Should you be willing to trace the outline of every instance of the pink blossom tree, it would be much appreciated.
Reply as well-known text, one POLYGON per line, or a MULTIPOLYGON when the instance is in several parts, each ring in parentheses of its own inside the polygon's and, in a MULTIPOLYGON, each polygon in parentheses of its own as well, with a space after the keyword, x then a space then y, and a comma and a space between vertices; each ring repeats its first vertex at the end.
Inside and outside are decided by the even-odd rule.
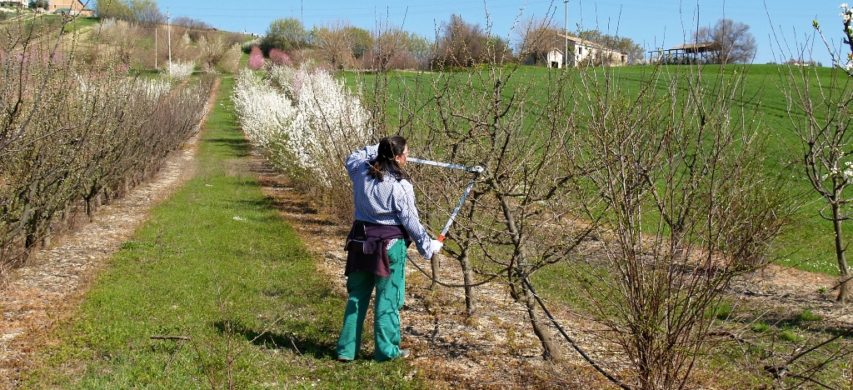
POLYGON ((292 66, 292 61, 288 54, 281 50, 276 48, 270 49, 269 56, 270 60, 275 64, 281 66, 292 66))
POLYGON ((258 46, 253 46, 250 53, 249 58, 248 64, 249 68, 253 70, 257 70, 261 69, 264 65, 264 58, 263 54, 261 50, 258 46))

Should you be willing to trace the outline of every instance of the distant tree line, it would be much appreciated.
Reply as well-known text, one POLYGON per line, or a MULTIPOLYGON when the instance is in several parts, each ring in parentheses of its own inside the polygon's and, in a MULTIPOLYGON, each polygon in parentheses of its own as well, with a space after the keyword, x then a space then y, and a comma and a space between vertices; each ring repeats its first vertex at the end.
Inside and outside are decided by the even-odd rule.
MULTIPOLYGON (((95 9, 99 17, 103 19, 116 19, 141 24, 167 24, 167 16, 160 10, 155 0, 101 0, 97 2, 95 9)), ((168 21, 172 25, 184 27, 188 29, 205 30, 213 29, 213 27, 203 21, 189 17, 179 16, 168 21)), ((47 8, 47 0, 36 0, 34 3, 44 2, 43 8, 47 8)))
POLYGON ((291 54, 298 61, 305 57, 310 57, 330 64, 336 68, 418 68, 428 63, 432 52, 432 43, 425 38, 398 28, 389 28, 376 34, 365 29, 341 23, 315 27, 308 31, 299 20, 292 18, 274 20, 259 45, 263 52, 268 54, 274 49, 282 50, 291 54))
MULTIPOLYGON (((465 21, 461 16, 455 14, 442 24, 433 40, 395 27, 374 31, 341 23, 306 28, 299 19, 291 18, 278 19, 272 22, 263 38, 255 43, 267 56, 273 48, 287 52, 297 63, 305 57, 328 63, 337 68, 388 69, 415 68, 424 69, 468 67, 484 63, 509 63, 540 64, 544 62, 548 52, 554 49, 562 50, 564 46, 564 31, 549 20, 529 20, 519 34, 519 43, 513 48, 508 40, 490 33, 479 25, 465 21)), ((724 20, 717 26, 700 30, 700 39, 715 39, 723 43, 726 49, 719 61, 744 62, 754 54, 754 41, 744 24, 724 20)), ((569 34, 626 55, 627 62, 631 64, 641 63, 644 59, 644 48, 628 37, 609 34, 593 29, 573 32, 569 34)), ((250 45, 243 48, 247 53, 251 49, 250 45)))
POLYGON ((155 0, 99 0, 96 5, 96 11, 100 18, 107 19, 115 19, 146 24, 158 24, 166 22, 166 16, 160 11, 155 0))

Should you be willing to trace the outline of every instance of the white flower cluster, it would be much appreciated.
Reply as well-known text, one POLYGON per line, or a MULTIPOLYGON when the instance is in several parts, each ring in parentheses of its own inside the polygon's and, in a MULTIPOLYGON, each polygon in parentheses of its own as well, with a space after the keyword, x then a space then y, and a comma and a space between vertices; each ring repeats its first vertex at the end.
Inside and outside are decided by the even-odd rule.
MULTIPOLYGON (((152 100, 158 100, 163 96, 167 95, 172 89, 172 85, 169 80, 157 79, 132 79, 128 78, 121 81, 122 86, 122 90, 126 92, 128 96, 134 96, 141 97, 152 100)), ((98 93, 97 88, 102 87, 102 84, 94 83, 90 79, 78 73, 75 77, 77 83, 78 91, 85 96, 98 93)))
MULTIPOLYGON (((847 39, 853 39, 853 8, 849 7, 848 3, 842 3, 840 7, 842 11, 841 16, 846 29, 847 39)), ((853 53, 851 53, 845 66, 846 71, 852 75, 853 75, 853 53)))
POLYGON ((265 81, 255 76, 253 72, 248 69, 243 69, 238 76, 233 96, 233 101, 244 131, 250 140, 256 145, 266 150, 275 149, 275 144, 286 139, 286 130, 290 128, 296 114, 296 110, 291 100, 279 92, 265 81))
POLYGON ((195 68, 195 63, 191 61, 187 62, 174 61, 167 64, 167 71, 170 72, 170 77, 174 79, 181 80, 189 78, 192 74, 195 68))
POLYGON ((172 85, 168 80, 156 79, 150 79, 146 80, 140 79, 136 79, 132 89, 135 93, 139 93, 145 95, 145 97, 153 100, 157 100, 171 91, 172 85))
POLYGON ((249 70, 242 71, 238 76, 233 99, 244 130, 251 141, 265 151, 274 164, 296 176, 304 175, 326 187, 332 186, 333 172, 342 169, 342 156, 359 146, 363 146, 371 136, 368 126, 369 115, 362 105, 359 98, 349 93, 345 85, 323 70, 296 69, 276 66, 270 69, 267 79, 261 79, 249 70))
POLYGON ((292 83, 298 71, 294 68, 285 66, 274 66, 269 69, 268 76, 271 82, 275 85, 284 90, 292 90, 292 83))
POLYGON ((849 184, 853 183, 853 161, 848 161, 843 163, 842 169, 836 166, 831 169, 829 173, 822 175, 821 179, 826 180, 832 178, 836 178, 843 181, 845 183, 849 184))

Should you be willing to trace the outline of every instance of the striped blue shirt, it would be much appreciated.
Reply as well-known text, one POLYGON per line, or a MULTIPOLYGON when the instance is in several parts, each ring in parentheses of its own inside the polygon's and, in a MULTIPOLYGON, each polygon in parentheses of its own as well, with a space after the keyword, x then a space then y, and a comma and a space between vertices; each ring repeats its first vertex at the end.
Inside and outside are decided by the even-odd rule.
POLYGON ((346 166, 353 185, 353 190, 356 220, 378 224, 389 225, 402 225, 408 233, 411 240, 415 242, 418 252, 424 257, 428 259, 432 257, 431 239, 420 221, 415 202, 415 196, 412 184, 407 180, 403 179, 398 181, 393 175, 386 174, 381 181, 375 179, 369 176, 369 161, 375 159, 378 154, 378 144, 365 147, 352 153, 346 160, 346 166))

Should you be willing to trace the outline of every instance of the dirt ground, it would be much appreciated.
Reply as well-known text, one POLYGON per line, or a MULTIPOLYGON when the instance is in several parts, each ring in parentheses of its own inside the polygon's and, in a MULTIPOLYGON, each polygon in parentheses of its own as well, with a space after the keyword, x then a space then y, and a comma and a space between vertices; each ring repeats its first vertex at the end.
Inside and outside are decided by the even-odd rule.
MULTIPOLYGON (((464 296, 462 290, 438 286, 432 290, 426 273, 430 268, 429 262, 410 249, 407 271, 406 304, 402 312, 403 346, 413 350, 412 363, 418 374, 430 381, 432 386, 439 388, 602 388, 615 387, 594 370, 566 342, 561 346, 566 359, 559 363, 543 362, 540 347, 531 330, 525 308, 511 299, 508 289, 501 283, 490 283, 475 289, 479 314, 470 319, 465 316, 464 296)), ((830 289, 837 280, 833 277, 771 265, 762 271, 737 278, 726 298, 736 304, 764 310, 764 320, 790 318, 807 309, 822 317, 821 326, 842 329, 853 328, 853 313, 848 305, 837 304, 830 289)), ((258 174, 265 193, 274 200, 283 217, 294 226, 322 262, 316 266, 335 283, 338 294, 346 296, 344 271, 346 254, 341 248, 349 226, 338 225, 319 213, 308 197, 290 186, 286 177, 275 172, 259 158, 255 157, 251 168, 258 174)), ((554 305, 553 309, 563 325, 582 348, 607 368, 616 372, 625 372, 627 364, 621 351, 608 335, 609 329, 577 315, 567 308, 554 305)), ((450 284, 462 284, 458 265, 444 260, 439 280, 450 284)), ((713 388, 714 377, 725 373, 701 372, 704 385, 713 388)), ((370 346, 362 346, 367 348, 366 356, 370 356, 370 346)))
MULTIPOLYGON (((477 287, 477 304, 483 313, 468 319, 465 313, 464 295, 461 290, 438 286, 430 290, 430 279, 418 269, 429 270, 431 265, 411 248, 406 271, 406 303, 401 313, 403 346, 412 350, 411 361, 416 373, 431 382, 432 388, 607 388, 610 384, 582 360, 579 355, 566 350, 566 360, 557 364, 543 362, 538 341, 530 330, 525 308, 513 301, 506 287, 496 282, 477 287)), ((318 269, 332 280, 338 295, 346 296, 344 270, 346 258, 342 245, 349 227, 332 222, 330 218, 319 213, 307 196, 291 187, 286 177, 272 170, 262 159, 255 157, 251 165, 258 175, 265 194, 273 199, 282 216, 296 229, 317 257, 323 260, 317 264, 318 269)), ((577 318, 568 321, 572 336, 597 358, 607 363, 609 368, 618 368, 623 364, 606 341, 606 330, 577 318)), ((458 266, 444 260, 439 280, 448 284, 462 283, 458 266)), ((372 346, 363 344, 363 355, 369 358, 372 354, 372 346)), ((367 323, 364 329, 372 329, 372 324, 367 323)), ((373 314, 368 314, 368 323, 373 314)))

